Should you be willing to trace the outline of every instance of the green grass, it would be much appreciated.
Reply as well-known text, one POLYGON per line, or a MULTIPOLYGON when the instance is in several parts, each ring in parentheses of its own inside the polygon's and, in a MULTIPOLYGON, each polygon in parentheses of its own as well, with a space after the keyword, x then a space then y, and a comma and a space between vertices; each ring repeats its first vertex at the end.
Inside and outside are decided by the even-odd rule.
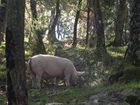
POLYGON ((4 97, 0 96, 0 105, 4 105, 4 97))
POLYGON ((69 87, 71 88, 61 87, 63 88, 47 89, 41 89, 43 90, 34 89, 29 92, 31 94, 29 95, 30 99, 29 97, 30 103, 28 104, 33 105, 40 105, 44 103, 57 102, 67 103, 74 102, 74 103, 77 102, 83 101, 87 99, 89 99, 87 98, 95 92, 91 89, 93 88, 79 88, 69 87))
POLYGON ((116 90, 129 89, 136 89, 140 88, 140 82, 136 82, 134 81, 126 84, 124 83, 116 84, 112 85, 111 88, 112 90, 116 90))
POLYGON ((68 104, 71 103, 77 103, 82 102, 88 100, 90 96, 106 92, 118 91, 121 90, 132 89, 136 89, 140 88, 140 82, 132 82, 127 84, 121 83, 119 83, 109 86, 106 85, 106 86, 101 85, 96 87, 89 88, 89 87, 82 88, 70 87, 69 88, 65 87, 61 87, 53 89, 40 89, 42 90, 34 89, 30 90, 29 95, 29 105, 45 105, 46 103, 57 102, 68 104))
POLYGON ((1 96, 0 94, 0 105, 5 105, 6 102, 5 101, 6 99, 4 95, 1 96))
MULTIPOLYGON (((77 104, 84 101, 88 100, 90 96, 98 94, 102 94, 106 92, 110 92, 122 90, 135 89, 136 89, 140 88, 140 82, 132 82, 127 84, 121 83, 122 84, 118 83, 113 85, 107 86, 108 85, 104 86, 102 85, 95 87, 86 87, 82 88, 74 87, 62 87, 47 89, 33 89, 29 90, 29 105, 44 105, 48 103, 57 102, 68 104, 72 103, 77 104)), ((1 96, 0 97, 0 105, 4 105, 4 102, 5 98, 1 96)))
POLYGON ((124 64, 125 70, 134 70, 139 71, 140 70, 140 66, 135 66, 131 64, 128 62, 127 62, 124 64))

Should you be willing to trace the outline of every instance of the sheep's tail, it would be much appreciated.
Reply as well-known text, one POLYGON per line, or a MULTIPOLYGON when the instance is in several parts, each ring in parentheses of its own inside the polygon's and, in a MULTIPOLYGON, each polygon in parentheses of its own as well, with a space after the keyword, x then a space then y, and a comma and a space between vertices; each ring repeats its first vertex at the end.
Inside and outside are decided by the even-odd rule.
POLYGON ((29 58, 27 64, 27 70, 29 74, 31 70, 31 58, 29 58))
POLYGON ((34 75, 35 75, 35 74, 32 69, 32 59, 30 57, 28 60, 27 66, 27 70, 29 74, 30 80, 31 78, 31 76, 34 75))

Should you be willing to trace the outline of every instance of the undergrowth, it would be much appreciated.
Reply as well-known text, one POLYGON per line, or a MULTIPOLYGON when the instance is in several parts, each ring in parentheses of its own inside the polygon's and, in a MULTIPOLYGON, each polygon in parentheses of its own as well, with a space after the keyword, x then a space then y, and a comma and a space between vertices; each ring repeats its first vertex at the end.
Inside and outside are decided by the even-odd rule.
POLYGON ((94 87, 87 87, 89 88, 85 87, 81 88, 71 87, 67 88, 69 87, 62 87, 51 89, 53 88, 49 89, 40 89, 42 90, 36 89, 31 89, 29 92, 29 105, 45 105, 47 103, 57 102, 60 103, 65 103, 66 105, 74 103, 76 104, 76 103, 78 104, 79 102, 83 102, 88 100, 90 96, 98 94, 101 94, 106 92, 110 92, 123 90, 128 89, 136 89, 140 88, 140 82, 132 82, 127 84, 119 83, 112 85, 101 85, 94 87))

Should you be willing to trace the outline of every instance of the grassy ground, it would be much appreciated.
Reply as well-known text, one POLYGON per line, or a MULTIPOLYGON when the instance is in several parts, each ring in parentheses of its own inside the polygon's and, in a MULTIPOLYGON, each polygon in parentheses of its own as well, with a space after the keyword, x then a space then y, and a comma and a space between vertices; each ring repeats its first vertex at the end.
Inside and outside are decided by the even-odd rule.
POLYGON ((111 86, 103 86, 101 85, 96 87, 88 88, 90 87, 86 88, 77 88, 71 87, 67 88, 65 87, 61 87, 53 89, 43 89, 39 90, 37 89, 33 89, 29 91, 29 105, 45 105, 47 103, 57 102, 61 103, 65 103, 67 105, 71 104, 69 103, 74 103, 74 105, 79 104, 77 103, 83 102, 88 100, 90 96, 103 93, 107 92, 118 91, 128 89, 136 89, 140 88, 140 83, 134 82, 126 84, 115 84, 111 86))
POLYGON ((60 87, 62 88, 48 89, 37 90, 37 89, 30 90, 30 93, 29 91, 30 97, 29 95, 30 99, 29 98, 30 102, 30 105, 44 105, 45 103, 58 102, 63 103, 67 103, 67 104, 72 102, 76 103, 75 102, 83 101, 87 99, 92 93, 93 95, 93 91, 92 88, 74 88, 70 87, 72 88, 60 87))
MULTIPOLYGON (((30 89, 29 92, 29 105, 44 105, 48 103, 56 102, 61 103, 65 103, 67 105, 74 103, 74 105, 79 104, 81 102, 87 101, 88 100, 90 96, 107 92, 117 91, 129 89, 136 89, 140 88, 140 82, 130 82, 132 83, 124 84, 120 84, 120 83, 112 85, 100 85, 93 87, 85 87, 81 88, 75 87, 60 87, 56 88, 40 89, 30 89)), ((5 105, 5 101, 4 103, 5 97, 1 96, 0 96, 0 105, 5 105)))
MULTIPOLYGON (((134 82, 130 82, 127 84, 119 83, 112 85, 97 85, 93 87, 81 87, 83 88, 76 87, 72 87, 66 88, 68 87, 63 87, 43 89, 33 89, 29 90, 29 105, 45 105, 46 103, 57 102, 69 104, 70 102, 77 103, 82 102, 88 100, 91 95, 98 94, 108 91, 115 91, 125 89, 133 89, 140 88, 140 83, 138 82, 132 81, 134 82)), ((65 50, 66 52, 64 56, 69 56, 67 57, 73 61, 79 60, 78 61, 78 64, 81 64, 81 65, 77 66, 81 69, 82 65, 83 65, 85 66, 84 70, 96 70, 93 68, 93 64, 99 63, 95 56, 94 58, 93 50, 91 49, 86 49, 86 51, 85 52, 85 48, 83 48, 79 49, 65 50), (83 64, 80 63, 79 61, 83 61, 83 64), (74 59, 75 58, 77 59, 74 59)), ((116 48, 110 47, 108 49, 109 54, 116 60, 113 65, 109 66, 109 68, 107 68, 108 72, 106 73, 109 73, 110 72, 119 65, 120 61, 120 57, 122 60, 126 47, 120 47, 116 48)), ((100 73, 98 74, 96 71, 97 77, 108 79, 106 77, 107 74, 105 75, 100 73)), ((5 69, 0 69, 0 78, 1 78, 5 77, 5 73, 3 70, 5 69)), ((0 97, 0 105, 4 105, 4 103, 5 97, 1 96, 0 97)), ((26 53, 29 57, 29 52, 27 52, 26 53)), ((4 68, 3 64, 0 68, 4 68)), ((97 69, 99 73, 100 72, 101 71, 97 69)), ((63 51, 62 52, 63 54, 63 51)))

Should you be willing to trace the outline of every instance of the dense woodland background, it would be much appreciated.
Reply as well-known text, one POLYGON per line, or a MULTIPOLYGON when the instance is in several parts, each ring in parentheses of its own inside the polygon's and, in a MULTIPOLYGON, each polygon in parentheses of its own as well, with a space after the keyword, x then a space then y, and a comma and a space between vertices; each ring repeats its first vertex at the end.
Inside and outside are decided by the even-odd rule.
POLYGON ((25 0, 1 0, 0 3, 0 105, 10 105, 50 105, 46 103, 54 103, 64 105, 136 105, 140 105, 140 66, 140 0, 25 0), (62 86, 58 87, 45 87, 40 90, 38 89, 31 89, 30 84, 29 71, 27 71, 27 62, 30 57, 37 54, 52 54, 72 60, 77 70, 86 72, 83 78, 80 79, 75 87, 66 87, 62 86))

